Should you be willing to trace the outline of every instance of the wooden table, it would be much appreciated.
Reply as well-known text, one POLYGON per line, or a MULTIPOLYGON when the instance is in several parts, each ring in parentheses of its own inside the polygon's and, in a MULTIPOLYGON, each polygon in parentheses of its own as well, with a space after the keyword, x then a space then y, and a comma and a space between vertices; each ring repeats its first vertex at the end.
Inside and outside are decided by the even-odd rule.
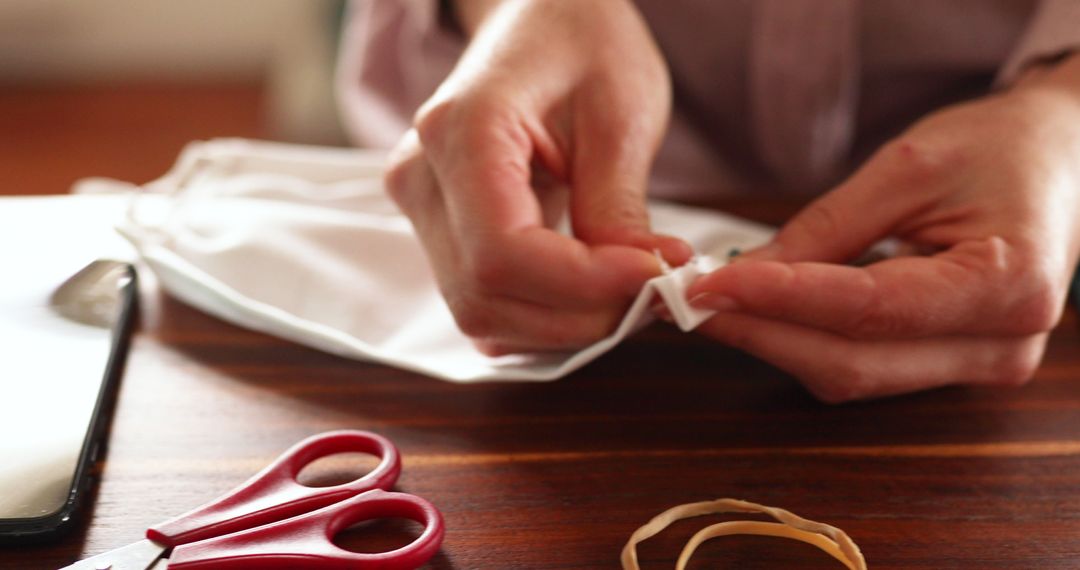
MULTIPOLYGON (((730 496, 778 506, 845 529, 861 546, 872 568, 1080 568, 1080 334, 1071 312, 1052 337, 1045 363, 1030 386, 1008 390, 954 388, 872 402, 839 406, 820 405, 782 373, 747 356, 658 324, 572 376, 554 383, 457 386, 378 365, 345 360, 225 324, 170 299, 146 279, 142 310, 119 399, 100 487, 88 516, 67 539, 51 546, 0 549, 1 568, 54 568, 140 538, 145 527, 214 497, 243 480, 298 439, 323 430, 345 428, 373 429, 397 442, 406 463, 398 488, 428 498, 443 511, 449 528, 443 549, 430 568, 617 568, 621 546, 633 530, 664 509, 685 502, 730 496)), ((733 537, 705 544, 693 568, 839 568, 838 564, 811 547, 776 539, 733 537)), ((641 547, 644 568, 671 568, 679 547, 703 522, 682 523, 641 547)), ((402 523, 390 523, 349 534, 351 547, 375 547, 404 543, 417 529, 402 523)), ((332 465, 320 478, 338 475, 332 465)))
MULTIPOLYGON (((654 327, 573 376, 554 383, 458 386, 377 365, 343 360, 225 324, 187 307, 151 288, 143 294, 143 312, 121 391, 101 486, 89 519, 65 541, 55 546, 0 550, 0 568, 52 568, 139 538, 145 527, 213 497, 246 478, 291 443, 324 429, 351 428, 372 429, 393 439, 404 453, 405 468, 399 488, 428 498, 444 512, 449 529, 443 550, 431 568, 615 568, 622 543, 637 526, 674 504, 728 496, 780 506, 845 529, 862 547, 872 568, 1076 568, 1080 563, 1080 336, 1071 317, 1053 337, 1046 362, 1034 383, 1020 390, 951 389, 869 403, 831 407, 816 403, 783 374, 750 358, 662 326, 654 327)), ((809 546, 767 539, 731 538, 704 545, 695 568, 722 562, 729 568, 839 567, 809 546)), ((648 568, 670 568, 679 546, 700 524, 681 524, 641 548, 648 568)), ((405 525, 391 525, 386 535, 400 544, 416 531, 405 525)))

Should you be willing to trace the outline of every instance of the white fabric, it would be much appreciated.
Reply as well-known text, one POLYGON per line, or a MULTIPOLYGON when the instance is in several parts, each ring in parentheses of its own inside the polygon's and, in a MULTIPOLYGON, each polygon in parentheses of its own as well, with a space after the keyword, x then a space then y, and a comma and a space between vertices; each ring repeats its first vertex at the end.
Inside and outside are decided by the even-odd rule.
MULTIPOLYGON (((723 265, 731 248, 748 248, 768 240, 770 228, 705 210, 660 203, 649 203, 655 229, 686 238, 701 255, 692 263, 647 282, 613 335, 576 352, 488 357, 478 352, 458 329, 440 294, 409 222, 385 195, 381 188, 382 153, 298 146, 240 140, 218 140, 190 144, 170 173, 146 186, 133 202, 127 221, 120 228, 171 295, 227 321, 346 357, 373 360, 454 382, 497 380, 549 380, 559 378, 595 359, 652 319, 649 306, 659 294, 682 329, 690 331, 710 315, 686 304, 683 292, 697 275, 723 265)), ((81 191, 109 189, 109 183, 94 181, 82 185, 81 191)))

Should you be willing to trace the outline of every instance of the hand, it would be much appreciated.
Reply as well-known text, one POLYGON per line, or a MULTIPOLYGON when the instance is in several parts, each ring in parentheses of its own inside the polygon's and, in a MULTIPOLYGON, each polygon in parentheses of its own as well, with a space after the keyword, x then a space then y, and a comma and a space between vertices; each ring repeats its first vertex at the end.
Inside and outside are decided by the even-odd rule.
POLYGON ((1010 92, 947 108, 923 119, 872 157, 854 176, 792 218, 770 244, 695 282, 687 293, 693 305, 722 310, 700 329, 705 334, 747 351, 795 375, 821 400, 832 402, 900 393, 955 383, 1018 385, 1028 381, 1040 362, 1048 332, 1059 319, 1080 244, 1080 58, 1074 56, 1070 68, 1026 82, 1010 92), (843 266, 880 239, 893 235, 921 255, 900 256, 863 267, 843 266))
POLYGON ((692 254, 685 242, 651 233, 644 202, 648 173, 670 113, 670 88, 666 67, 640 16, 627 0, 516 0, 501 2, 458 2, 458 16, 473 39, 453 72, 418 112, 413 127, 395 150, 385 181, 391 197, 411 220, 428 255, 441 290, 460 328, 487 354, 570 348, 593 342, 610 332, 645 281, 661 272, 652 250, 659 249, 670 264, 683 264, 692 254), (562 235, 551 227, 567 205, 574 236, 562 235))

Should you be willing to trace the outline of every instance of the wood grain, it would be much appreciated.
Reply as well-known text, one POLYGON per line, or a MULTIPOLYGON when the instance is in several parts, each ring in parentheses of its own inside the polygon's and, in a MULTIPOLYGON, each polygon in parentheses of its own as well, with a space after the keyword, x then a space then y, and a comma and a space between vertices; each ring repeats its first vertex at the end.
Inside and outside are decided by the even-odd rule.
MULTIPOLYGON (((1080 566, 1080 334, 1071 312, 1051 338, 1045 362, 1033 383, 1017 390, 954 388, 840 407, 818 404, 788 376, 754 359, 658 324, 574 375, 554 383, 457 386, 374 364, 344 360, 222 323, 164 296, 149 278, 142 294, 143 308, 118 403, 107 459, 90 516, 66 540, 50 546, 0 549, 1 568, 54 568, 140 538, 146 526, 195 506, 239 483, 295 441, 322 430, 341 428, 373 429, 397 442, 406 465, 398 488, 428 498, 442 510, 449 526, 444 547, 430 568, 617 568, 619 549, 633 530, 664 509, 685 502, 732 496, 783 508, 843 528, 861 546, 872 568, 1075 568, 1080 566)), ((838 564, 808 546, 770 539, 733 537, 704 544, 692 568, 838 568, 838 564)), ((643 569, 671 568, 681 543, 710 520, 683 522, 641 546, 643 569)), ((411 525, 396 522, 358 530, 344 542, 359 549, 404 542, 417 531, 411 525)), ((783 207, 758 206, 764 217, 782 215, 783 207)))
POLYGON ((0 194, 63 194, 77 179, 93 176, 111 177, 142 184, 161 175, 174 163, 181 148, 191 140, 225 136, 262 137, 268 135, 264 123, 264 96, 260 85, 251 83, 219 84, 200 84, 141 83, 137 84, 51 85, 0 85, 0 194))

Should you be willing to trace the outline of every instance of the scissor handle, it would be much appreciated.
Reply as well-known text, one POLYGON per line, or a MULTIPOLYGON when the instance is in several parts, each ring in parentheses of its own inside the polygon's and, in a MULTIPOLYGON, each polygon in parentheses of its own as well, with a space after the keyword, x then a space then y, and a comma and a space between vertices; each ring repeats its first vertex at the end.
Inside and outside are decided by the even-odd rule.
POLYGON ((439 549, 445 532, 443 520, 439 512, 426 500, 409 494, 374 490, 325 508, 266 526, 176 547, 170 557, 168 566, 170 570, 262 570, 305 568, 331 570, 348 569, 413 570, 428 561, 439 549), (333 543, 334 536, 357 522, 389 517, 400 517, 414 520, 424 525, 422 533, 409 544, 397 549, 380 553, 356 553, 341 548, 333 543))
POLYGON ((148 529, 145 536, 165 546, 176 546, 264 525, 315 510, 374 489, 389 490, 395 483, 401 471, 400 456, 395 446, 387 439, 375 433, 355 430, 342 430, 321 433, 299 442, 252 478, 218 499, 148 529), (299 483, 297 476, 304 467, 322 457, 347 452, 359 452, 379 456, 382 460, 372 471, 352 482, 328 487, 309 487, 299 483))

